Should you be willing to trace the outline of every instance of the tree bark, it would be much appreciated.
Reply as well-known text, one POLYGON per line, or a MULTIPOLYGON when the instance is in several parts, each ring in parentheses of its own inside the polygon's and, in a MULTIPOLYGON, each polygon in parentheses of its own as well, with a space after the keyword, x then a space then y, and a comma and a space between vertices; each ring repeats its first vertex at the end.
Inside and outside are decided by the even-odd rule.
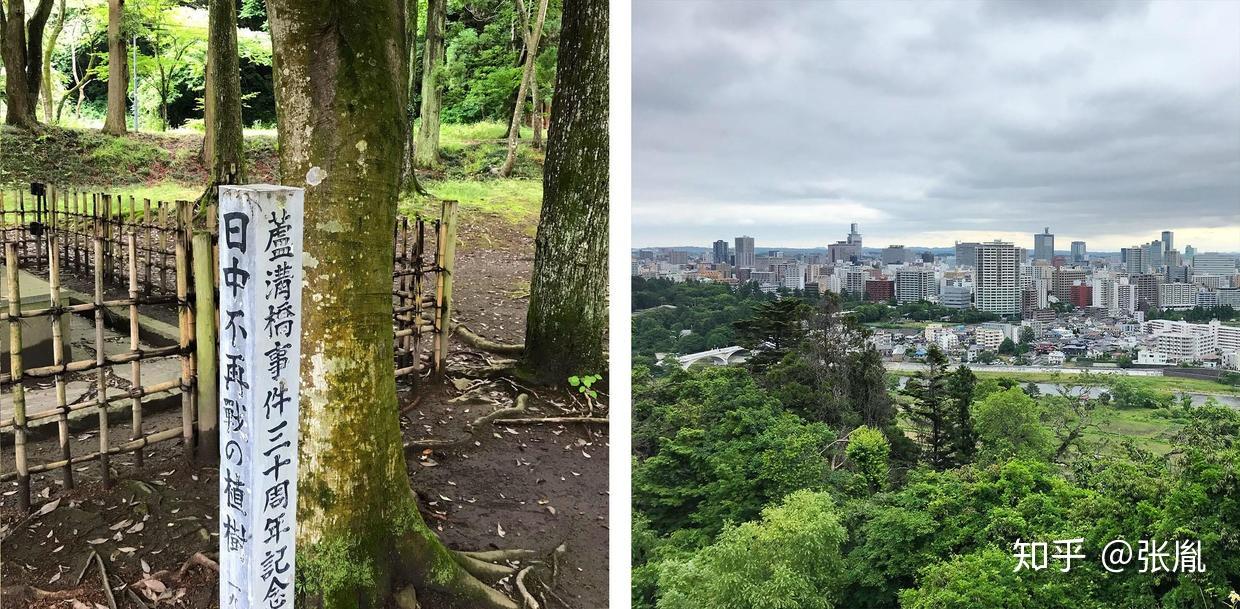
POLYGON ((244 183, 244 156, 236 4, 231 0, 209 0, 208 47, 205 81, 204 112, 205 132, 203 154, 212 185, 244 183))
POLYGON ((108 0, 108 49, 109 53, 107 109, 102 132, 113 135, 124 135, 127 131, 127 106, 128 66, 127 45, 122 28, 122 22, 124 10, 124 0, 108 0))
POLYGON ((418 78, 419 59, 417 55, 418 11, 418 0, 405 0, 405 56, 406 62, 405 71, 407 79, 406 84, 406 121, 408 126, 402 163, 402 173, 401 190, 403 194, 424 193, 416 173, 415 153, 416 149, 415 133, 412 128, 417 114, 417 108, 414 101, 418 78))
POLYGON ((54 94, 51 73, 51 57, 63 28, 66 14, 66 0, 61 0, 57 19, 51 31, 47 36, 47 41, 42 54, 42 97, 45 123, 56 123, 56 118, 53 113, 53 98, 54 94))
POLYGON ((45 27, 53 5, 53 0, 40 0, 30 18, 26 19, 24 2, 19 0, 8 0, 4 10, 0 12, 0 35, 6 78, 6 101, 7 107, 6 120, 8 124, 31 130, 39 126, 36 114, 42 76, 43 36, 45 27))
POLYGON ((542 34, 543 26, 548 5, 548 0, 540 0, 537 18, 532 29, 529 27, 528 20, 525 16, 524 0, 518 0, 518 10, 522 17, 523 37, 525 41, 526 53, 522 77, 519 87, 508 136, 508 150, 506 159, 499 172, 501 177, 509 177, 515 164, 519 133, 521 125, 527 87, 533 80, 539 42, 542 34))
POLYGON ((539 94, 540 88, 537 77, 537 71, 535 70, 531 82, 532 130, 531 147, 535 149, 541 149, 543 145, 542 138, 542 115, 541 102, 539 94))
POLYGON ((526 332, 524 369, 541 382, 561 382, 571 375, 604 372, 603 340, 607 322, 608 182, 609 160, 608 121, 608 0, 565 0, 554 101, 543 184, 544 196, 538 232, 526 332))
POLYGON ((403 150, 407 131, 404 78, 391 78, 404 68, 404 0, 361 0, 347 4, 300 0, 269 0, 281 171, 285 183, 305 185, 304 249, 305 253, 299 434, 298 563, 300 573, 332 576, 299 578, 301 606, 349 609, 382 607, 392 593, 408 585, 449 595, 460 607, 516 609, 509 599, 470 576, 423 521, 409 482, 397 416, 394 373, 391 283, 394 229, 403 150))
POLYGON ((443 90, 440 71, 444 60, 444 32, 446 25, 446 0, 427 0, 427 21, 422 78, 422 102, 419 127, 415 145, 415 159, 417 167, 432 168, 440 166, 440 114, 443 90))

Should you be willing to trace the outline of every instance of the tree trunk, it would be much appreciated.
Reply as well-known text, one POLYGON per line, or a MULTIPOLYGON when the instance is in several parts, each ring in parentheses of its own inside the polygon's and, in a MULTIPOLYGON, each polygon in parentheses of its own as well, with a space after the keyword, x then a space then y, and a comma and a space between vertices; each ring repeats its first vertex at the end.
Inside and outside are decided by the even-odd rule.
POLYGON ((305 253, 301 373, 300 456, 297 539, 301 606, 346 609, 382 607, 393 592, 409 585, 446 594, 464 608, 516 607, 509 599, 470 576, 422 520, 409 482, 397 414, 394 373, 391 283, 394 229, 403 149, 407 132, 404 78, 391 78, 403 69, 404 0, 361 0, 351 3, 325 3, 312 0, 268 0, 269 20, 272 37, 281 173, 286 183, 305 185, 304 249, 305 253))
POLYGON ((419 64, 417 53, 418 11, 418 0, 405 0, 405 46, 406 98, 405 102, 406 112, 407 133, 402 160, 402 170, 401 193, 408 194, 423 192, 416 174, 416 166, 414 157, 416 149, 415 134, 412 128, 418 111, 414 102, 419 64))
POLYGON ((538 46, 541 36, 548 4, 548 0, 540 0, 539 11, 533 28, 529 29, 525 13, 523 0, 518 0, 518 8, 522 16, 526 54, 522 77, 519 87, 508 136, 508 150, 506 159, 500 170, 500 176, 509 177, 515 164, 519 133, 521 124, 527 86, 534 80, 534 69, 538 51, 538 46))
POLYGON ((213 185, 244 183, 244 157, 236 5, 232 0, 209 0, 208 47, 205 83, 204 115, 205 133, 203 148, 204 160, 213 185))
POLYGON ((538 230, 526 333, 524 369, 542 382, 561 382, 573 374, 589 374, 607 370, 602 345, 607 324, 608 248, 608 186, 609 156, 608 123, 608 0, 565 0, 555 95, 544 174, 544 198, 538 230))
POLYGON ((109 55, 107 109, 102 132, 113 135, 124 135, 127 131, 127 107, 128 67, 127 44, 122 28, 122 23, 124 8, 124 0, 108 0, 108 47, 109 55))
POLYGON ((24 1, 9 0, 4 12, 0 16, 0 30, 3 34, 3 59, 6 75, 6 101, 7 107, 6 120, 8 124, 32 130, 38 125, 36 113, 42 76, 43 34, 54 0, 40 0, 27 22, 24 1))
POLYGON ((540 88, 537 77, 536 70, 531 81, 532 131, 531 147, 535 149, 542 149, 542 116, 541 101, 539 95, 540 88))
POLYGON ((44 113, 44 120, 49 123, 54 123, 56 119, 53 113, 53 83, 51 75, 51 57, 58 39, 63 29, 66 12, 66 0, 60 0, 58 17, 51 31, 47 36, 47 40, 42 55, 42 97, 44 113))
POLYGON ((419 128, 415 145, 415 159, 417 167, 435 168, 440 164, 439 144, 440 130, 440 114, 443 90, 440 71, 444 60, 444 32, 446 25, 446 0, 427 0, 427 21, 422 78, 422 103, 419 128))

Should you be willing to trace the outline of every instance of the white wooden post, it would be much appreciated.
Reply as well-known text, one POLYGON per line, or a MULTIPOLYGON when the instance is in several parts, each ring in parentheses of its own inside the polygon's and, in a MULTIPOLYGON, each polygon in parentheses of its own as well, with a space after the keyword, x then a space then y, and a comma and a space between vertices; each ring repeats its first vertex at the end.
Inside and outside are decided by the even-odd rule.
POLYGON ((219 225, 220 299, 220 543, 221 609, 280 609, 293 607, 297 489, 298 395, 301 314, 303 190, 281 185, 220 186, 219 225))

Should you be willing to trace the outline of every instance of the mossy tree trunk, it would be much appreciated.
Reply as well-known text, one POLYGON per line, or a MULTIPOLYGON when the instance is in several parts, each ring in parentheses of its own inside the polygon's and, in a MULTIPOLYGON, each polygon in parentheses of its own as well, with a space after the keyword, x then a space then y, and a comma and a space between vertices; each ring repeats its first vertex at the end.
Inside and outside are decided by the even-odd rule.
POLYGON ((122 27, 124 8, 124 0, 108 0, 108 31, 107 35, 109 59, 108 74, 107 107, 105 120, 102 132, 113 135, 124 135, 127 131, 127 102, 128 68, 127 45, 122 27))
POLYGON ((393 363, 392 240, 406 131, 404 79, 391 77, 404 71, 404 0, 362 0, 348 4, 301 0, 269 0, 281 169, 286 184, 305 186, 303 309, 298 500, 298 591, 300 606, 345 609, 381 607, 398 588, 433 589, 470 608, 515 607, 509 599, 470 576, 422 520, 409 482, 397 414, 393 363))
POLYGON ((531 84, 532 120, 531 119, 532 130, 531 147, 535 149, 541 149, 543 144, 542 139, 542 112, 540 96, 540 88, 537 76, 537 71, 535 71, 531 84))
POLYGON ((544 196, 538 232, 526 332, 524 369, 542 382, 561 382, 571 374, 588 374, 604 372, 603 340, 607 323, 608 201, 609 142, 608 137, 608 0, 565 0, 555 91, 544 172, 544 196))
POLYGON ((40 0, 27 21, 24 0, 4 0, 4 5, 0 11, 0 44, 6 76, 6 120, 8 124, 28 129, 36 128, 38 124, 36 113, 43 74, 42 66, 44 30, 51 12, 54 0, 40 0))
POLYGON ((50 123, 56 122, 56 118, 53 113, 54 108, 53 97, 54 93, 51 72, 51 57, 63 28, 66 14, 66 0, 60 0, 58 16, 46 38, 46 42, 42 51, 42 75, 41 79, 42 101, 45 122, 50 123))
POLYGON ((204 117, 205 131, 203 158, 214 185, 244 183, 244 159, 236 4, 231 0, 209 0, 208 47, 205 83, 204 117))
POLYGON ((417 167, 434 168, 440 164, 440 117, 443 91, 441 69, 444 62, 444 32, 446 25, 446 0, 427 0, 427 21, 422 76, 422 95, 419 127, 415 144, 415 159, 417 167))
MULTIPOLYGON (((509 177, 515 164, 520 127, 521 127, 527 87, 534 86, 536 60, 549 0, 540 0, 537 15, 533 27, 530 26, 524 0, 517 0, 519 14, 521 18, 523 35, 525 43, 525 60, 508 135, 506 159, 499 172, 502 177, 509 177)), ((537 112, 536 104, 532 111, 537 112)))

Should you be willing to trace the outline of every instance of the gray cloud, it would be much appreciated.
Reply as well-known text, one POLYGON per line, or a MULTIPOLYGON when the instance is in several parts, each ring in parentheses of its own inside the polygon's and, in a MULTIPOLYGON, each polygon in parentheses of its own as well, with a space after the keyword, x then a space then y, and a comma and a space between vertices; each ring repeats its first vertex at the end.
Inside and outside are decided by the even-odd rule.
POLYGON ((1207 249, 1240 250, 1240 3, 1091 2, 745 2, 638 0, 633 9, 633 238, 636 245, 701 245, 747 232, 770 245, 815 246, 842 238, 850 221, 861 221, 869 244, 949 245, 955 237, 1029 235, 1048 224, 1063 243, 1084 238, 1095 249, 1113 249, 1165 229, 1178 230, 1177 242, 1207 249))

